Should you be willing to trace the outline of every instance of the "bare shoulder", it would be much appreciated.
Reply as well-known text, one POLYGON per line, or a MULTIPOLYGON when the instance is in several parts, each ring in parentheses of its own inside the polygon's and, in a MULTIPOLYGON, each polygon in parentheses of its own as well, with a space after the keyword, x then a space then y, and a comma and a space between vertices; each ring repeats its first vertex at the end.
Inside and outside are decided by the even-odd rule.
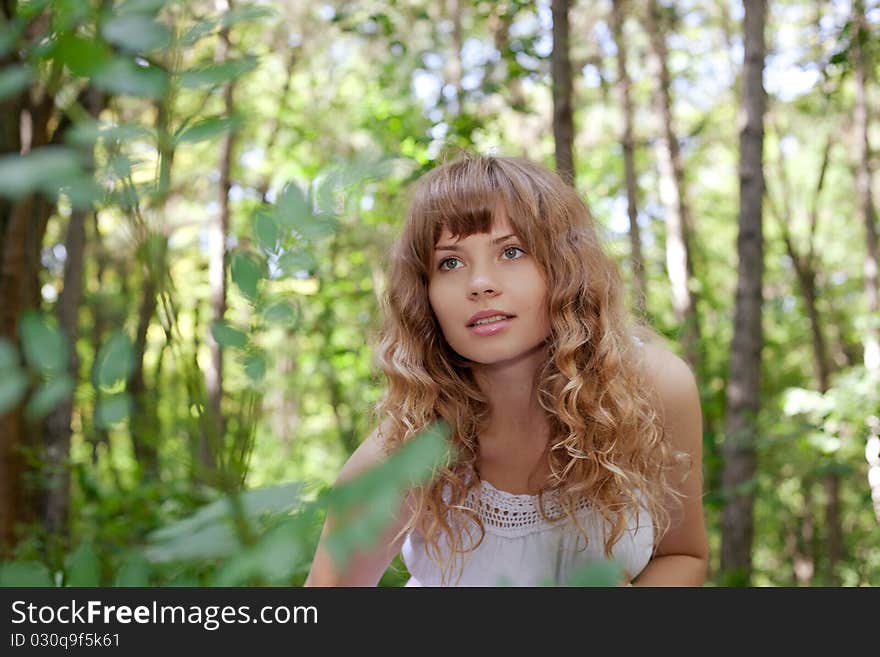
POLYGON ((686 361, 677 355, 660 339, 644 341, 644 374, 656 400, 668 434, 677 448, 690 452, 697 450, 702 439, 701 433, 701 408, 699 390, 695 375, 686 361))
POLYGON ((354 478, 360 474, 384 462, 388 458, 389 454, 386 438, 389 432, 391 421, 386 419, 373 430, 356 449, 342 467, 337 478, 337 483, 341 483, 354 478))

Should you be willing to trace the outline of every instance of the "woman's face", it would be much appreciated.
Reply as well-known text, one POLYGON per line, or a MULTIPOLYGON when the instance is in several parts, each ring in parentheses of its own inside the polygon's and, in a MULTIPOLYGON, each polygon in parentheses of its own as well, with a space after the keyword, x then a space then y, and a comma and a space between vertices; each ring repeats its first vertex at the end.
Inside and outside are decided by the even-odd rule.
POLYGON ((547 311, 547 291, 545 279, 534 257, 525 251, 525 246, 514 234, 506 215, 502 210, 496 217, 490 234, 478 233, 457 241, 445 228, 435 245, 428 289, 430 303, 448 343, 460 355, 474 362, 487 365, 504 364, 533 353, 549 336, 549 319, 547 311), (474 316, 489 310, 491 315, 505 315, 506 319, 486 317, 480 324, 474 324, 474 316))

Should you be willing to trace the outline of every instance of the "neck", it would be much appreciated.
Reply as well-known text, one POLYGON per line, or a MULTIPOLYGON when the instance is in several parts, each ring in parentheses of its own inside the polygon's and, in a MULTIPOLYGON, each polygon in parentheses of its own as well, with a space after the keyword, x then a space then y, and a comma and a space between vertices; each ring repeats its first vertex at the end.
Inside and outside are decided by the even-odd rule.
POLYGON ((513 361, 482 366, 474 369, 475 380, 483 393, 487 396, 491 410, 489 424, 481 437, 481 442, 499 441, 509 445, 540 442, 542 446, 546 442, 547 422, 544 411, 540 406, 536 392, 536 378, 539 369, 547 360, 546 348, 542 345, 513 361))

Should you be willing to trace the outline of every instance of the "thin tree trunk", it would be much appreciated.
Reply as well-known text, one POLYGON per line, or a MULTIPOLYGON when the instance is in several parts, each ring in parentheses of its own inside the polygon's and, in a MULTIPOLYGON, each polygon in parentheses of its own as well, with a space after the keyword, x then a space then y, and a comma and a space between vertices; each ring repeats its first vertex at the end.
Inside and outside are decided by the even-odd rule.
POLYGON ((461 114, 463 65, 461 57, 463 45, 462 22, 460 0, 447 0, 445 9, 448 20, 452 23, 452 52, 450 57, 446 60, 445 77, 454 90, 453 104, 450 113, 453 117, 461 114))
MULTIPOLYGON (((227 266, 226 245, 229 229, 230 210, 229 205, 229 195, 231 184, 232 153, 235 140, 235 131, 231 130, 222 137, 219 160, 218 217, 209 225, 209 284, 210 288, 212 320, 217 323, 224 319, 227 302, 226 270, 227 266)), ((210 360, 205 372, 205 381, 208 405, 207 413, 214 435, 221 437, 225 435, 226 424, 222 408, 223 382, 223 349, 208 330, 206 340, 209 348, 210 360)), ((200 443, 199 456, 202 466, 211 471, 216 465, 217 455, 213 453, 210 440, 203 436, 200 443)), ((230 51, 229 27, 221 29, 217 60, 222 62, 228 59, 230 51)), ((224 89, 225 116, 231 116, 234 111, 234 82, 229 82, 224 89)), ((225 2, 219 9, 229 9, 225 2)))
POLYGON ((574 129, 573 120, 571 62, 569 52, 569 0, 552 0, 553 34, 553 46, 551 58, 553 102, 553 130, 555 142, 555 157, 556 171, 567 182, 573 185, 575 180, 573 150, 574 129))
MULTIPOLYGON (((95 278, 97 291, 103 290, 104 276, 108 259, 100 230, 97 213, 93 213, 94 248, 97 268, 95 278)), ((93 353, 98 354, 102 345, 107 324, 107 314, 101 303, 95 303, 90 306, 93 317, 93 329, 91 339, 93 353)), ((103 444, 109 453, 111 449, 108 430, 98 422, 96 417, 97 403, 93 406, 91 444, 93 465, 97 465, 98 457, 98 446, 103 444)), ((100 394, 99 386, 94 384, 95 376, 89 377, 93 382, 94 399, 98 401, 100 394)), ((112 465, 113 459, 111 458, 107 460, 112 465)))
MULTIPOLYGON (((857 32, 855 40, 855 63, 856 97, 854 116, 854 123, 857 134, 857 166, 856 189, 860 214, 865 227, 866 249, 863 266, 865 295, 867 300, 869 324, 864 336, 863 361, 869 375, 880 384, 880 314, 880 300, 878 286, 878 241, 875 210, 872 197, 871 147, 869 140, 870 117, 867 86, 870 64, 868 56, 861 44, 870 42, 863 0, 855 0, 854 5, 854 22, 857 32)), ((880 523, 880 422, 874 417, 868 424, 869 433, 866 444, 865 454, 869 469, 868 480, 876 519, 880 523)))
POLYGON ((673 126, 671 84, 667 60, 666 30, 663 24, 658 1, 650 0, 646 17, 646 25, 655 59, 658 73, 658 82, 655 98, 663 126, 663 148, 658 150, 658 161, 661 177, 661 196, 667 208, 666 217, 666 263, 671 286, 673 308, 677 321, 682 325, 681 340, 685 358, 695 372, 699 372, 701 364, 700 329, 696 308, 698 299, 690 287, 690 281, 694 278, 690 213, 685 191, 684 168, 677 136, 673 126))
POLYGON ((854 24, 858 32, 855 40, 855 63, 856 97, 854 112, 854 126, 856 131, 857 165, 856 190, 860 214, 865 227, 866 249, 864 264, 864 284, 869 316, 874 319, 864 337, 864 363, 869 372, 880 376, 880 320, 880 291, 878 287, 878 237, 876 223, 876 214, 872 197, 871 147, 869 140, 869 129, 870 121, 867 85, 870 65, 867 54, 860 44, 868 43, 870 38, 865 16, 864 0, 857 0, 854 4, 854 24))
POLYGON ((724 460, 722 487, 725 501, 721 516, 722 539, 721 550, 721 568, 728 583, 748 584, 751 577, 751 551, 754 528, 752 487, 756 469, 755 443, 758 429, 757 418, 760 405, 760 370, 763 341, 762 325, 763 234, 762 220, 763 174, 763 148, 765 96, 763 87, 765 0, 745 0, 744 34, 745 54, 742 81, 741 111, 745 119, 740 135, 740 205, 737 247, 739 259, 733 335, 726 395, 725 440, 722 449, 724 460))
MULTIPOLYGON (((788 227, 793 217, 783 152, 780 147, 778 177, 782 191, 783 207, 782 213, 777 209, 773 213, 777 218, 786 248, 794 267, 810 326, 816 383, 818 391, 824 394, 829 389, 832 365, 827 349, 817 304, 817 273, 814 241, 819 213, 818 209, 834 137, 829 135, 823 153, 823 158, 810 209, 810 228, 807 254, 802 254, 796 246, 788 227)), ((840 503, 839 496, 840 486, 839 475, 832 469, 824 477, 827 500, 825 508, 826 544, 828 560, 828 582, 833 585, 837 583, 837 565, 841 557, 843 531, 839 513, 840 503)))
POLYGON ((144 362, 147 346, 147 332, 157 309, 157 286, 149 267, 145 262, 143 266, 144 276, 141 290, 142 298, 138 313, 138 321, 134 345, 134 368, 129 383, 129 391, 132 397, 133 404, 130 422, 131 434, 134 452, 144 478, 157 481, 159 475, 158 440, 158 427, 150 393, 145 379, 144 362))
MULTIPOLYGON (((18 321, 26 310, 40 309, 41 301, 39 275, 42 244, 49 218, 56 206, 41 196, 31 195, 13 201, 3 200, 0 204, 0 331, 0 336, 18 348, 18 321)), ((40 516, 41 496, 35 486, 27 483, 30 466, 24 461, 22 449, 39 449, 40 429, 24 420, 23 403, 0 415, 0 554, 5 553, 15 545, 17 538, 14 532, 17 524, 35 521, 40 516)), ((29 89, 14 97, 0 102, 0 145, 4 149, 1 155, 23 153, 48 144, 69 127, 69 120, 61 119, 51 136, 48 128, 54 107, 54 99, 45 94, 36 102, 31 101, 29 89)), ((3 19, 10 19, 15 10, 4 4, 1 8, 3 19)), ((8 56, 3 63, 14 61, 8 56)))
POLYGON ((637 220, 638 214, 638 197, 634 157, 633 116, 634 112, 631 96, 631 83, 627 67, 627 44, 624 34, 625 0, 613 0, 612 5, 612 26, 617 52, 617 65, 624 124, 622 142, 624 161, 625 182, 627 195, 627 208, 629 220, 630 260, 633 274, 634 306, 639 315, 643 315, 646 309, 645 303, 647 284, 645 277, 641 247, 640 227, 637 220))
MULTIPOLYGON (((67 539, 67 521, 69 505, 69 472, 67 464, 69 456, 73 407, 73 397, 66 397, 47 415, 44 436, 44 463, 46 478, 43 507, 43 520, 45 529, 63 541, 67 539)), ((74 209, 71 214, 68 226, 63 288, 58 300, 57 311, 59 326, 69 346, 69 368, 74 381, 79 379, 79 360, 76 347, 79 335, 79 323, 78 319, 83 293, 83 260, 85 244, 85 221, 92 210, 74 209)), ((90 116, 96 120, 106 105, 106 96, 93 88, 85 97, 85 105, 90 116)), ((92 170, 93 153, 89 151, 85 156, 92 170)))

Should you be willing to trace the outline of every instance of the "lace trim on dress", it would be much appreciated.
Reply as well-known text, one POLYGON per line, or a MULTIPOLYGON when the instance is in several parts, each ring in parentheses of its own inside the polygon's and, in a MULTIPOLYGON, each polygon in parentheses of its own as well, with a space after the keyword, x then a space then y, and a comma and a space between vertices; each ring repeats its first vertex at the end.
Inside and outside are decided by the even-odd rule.
MULTIPOLYGON (((471 491, 471 502, 482 521, 486 532, 508 537, 518 537, 560 526, 566 517, 557 495, 551 492, 544 495, 544 509, 549 518, 560 518, 560 522, 550 522, 541 515, 538 495, 514 494, 497 489, 485 480, 481 480, 479 486, 471 491)), ((577 506, 578 511, 588 507, 589 503, 584 499, 577 506)))

